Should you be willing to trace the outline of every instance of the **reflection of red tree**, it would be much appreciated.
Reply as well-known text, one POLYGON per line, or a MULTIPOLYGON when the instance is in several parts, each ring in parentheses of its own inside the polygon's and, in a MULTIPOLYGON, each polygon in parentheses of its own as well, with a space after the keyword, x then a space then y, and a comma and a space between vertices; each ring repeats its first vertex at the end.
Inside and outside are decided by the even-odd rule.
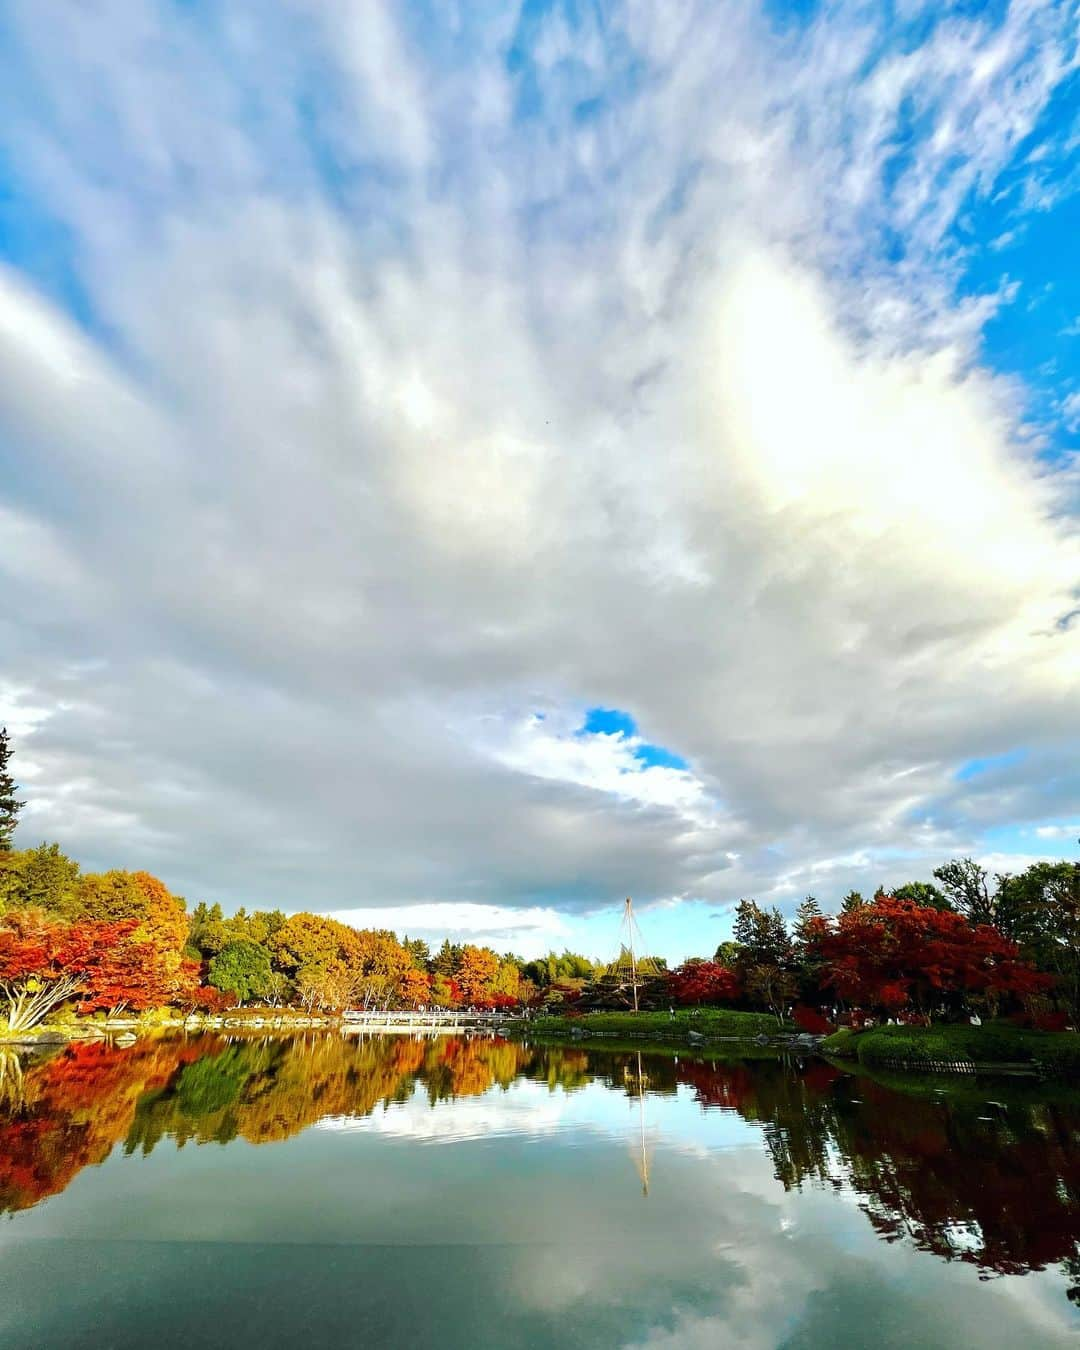
POLYGON ((787 1187, 797 1187, 809 1180, 832 1187, 846 1183, 862 1198, 864 1212, 884 1241, 906 1240, 945 1259, 965 1261, 990 1274, 1017 1274, 1073 1259, 1080 1236, 1080 1153, 1074 1119, 1066 1109, 1042 1102, 1010 1105, 1005 1115, 979 1120, 989 1109, 976 1103, 956 1103, 900 1093, 864 1077, 856 1079, 829 1064, 814 1061, 800 1072, 774 1063, 734 1064, 681 1061, 676 1074, 704 1107, 734 1110, 748 1120, 762 1122, 778 1178, 787 1187))
POLYGON ((753 1077, 747 1066, 741 1063, 723 1064, 684 1061, 679 1064, 678 1079, 695 1088, 695 1099, 703 1106, 734 1110, 742 1112, 753 1096, 753 1077))
POLYGON ((25 1069, 21 1101, 9 1117, 0 1120, 0 1212, 27 1208, 64 1189, 83 1167, 101 1163, 129 1128, 140 1095, 165 1083, 184 1059, 200 1052, 182 1042, 146 1042, 124 1050, 98 1042, 72 1045, 53 1058, 25 1069))
POLYGON ((1080 1230, 1080 1159, 1073 1132, 1054 1105, 1010 1110, 1007 1117, 978 1121, 971 1108, 961 1111, 946 1103, 904 1098, 873 1084, 862 1085, 863 1099, 858 1129, 847 1130, 840 1141, 852 1186, 865 1198, 864 1209, 877 1231, 888 1240, 903 1238, 946 1259, 958 1259, 997 1274, 1017 1274, 1066 1260, 1075 1254, 1080 1230))

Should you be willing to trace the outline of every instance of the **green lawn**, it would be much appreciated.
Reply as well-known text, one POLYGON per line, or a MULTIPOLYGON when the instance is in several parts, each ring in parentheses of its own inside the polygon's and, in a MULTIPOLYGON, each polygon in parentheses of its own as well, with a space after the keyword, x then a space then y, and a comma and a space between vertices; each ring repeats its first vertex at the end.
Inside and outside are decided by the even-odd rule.
POLYGON ((623 1036, 644 1036, 685 1040, 690 1029, 712 1037, 727 1036, 751 1038, 761 1034, 773 1036, 780 1031, 775 1018, 767 1014, 712 1008, 676 1010, 674 1017, 667 1011, 617 1012, 595 1012, 572 1018, 553 1016, 536 1017, 529 1029, 539 1033, 566 1034, 573 1028, 579 1028, 588 1034, 605 1033, 623 1036))
POLYGON ((861 1033, 842 1029, 826 1039, 821 1047, 825 1052, 842 1057, 857 1057, 861 1065, 878 1066, 898 1061, 915 1066, 937 1062, 955 1062, 979 1064, 1011 1063, 1030 1064, 1056 1073, 1080 1074, 1080 1034, 1072 1032, 1054 1033, 1023 1029, 1006 1022, 994 1022, 978 1027, 967 1024, 942 1024, 926 1028, 902 1026, 880 1026, 861 1033))

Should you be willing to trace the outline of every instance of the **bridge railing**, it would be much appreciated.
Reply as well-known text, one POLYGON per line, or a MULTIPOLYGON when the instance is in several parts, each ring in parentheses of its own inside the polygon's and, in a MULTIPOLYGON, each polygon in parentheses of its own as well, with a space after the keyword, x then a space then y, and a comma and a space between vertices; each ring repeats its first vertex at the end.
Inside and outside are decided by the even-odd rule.
POLYGON ((525 1020, 524 1014, 483 1010, 479 1011, 444 1009, 427 1010, 380 1010, 360 1009, 346 1010, 343 1014, 343 1020, 354 1023, 381 1025, 393 1024, 400 1025, 430 1026, 434 1024, 448 1024, 459 1026, 468 1024, 487 1025, 514 1020, 525 1020))

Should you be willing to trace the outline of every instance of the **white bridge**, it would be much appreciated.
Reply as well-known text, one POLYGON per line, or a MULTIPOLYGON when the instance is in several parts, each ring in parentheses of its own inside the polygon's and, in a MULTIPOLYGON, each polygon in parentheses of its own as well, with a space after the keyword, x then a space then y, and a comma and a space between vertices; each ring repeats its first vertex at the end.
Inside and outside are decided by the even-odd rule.
POLYGON ((417 1033, 439 1034, 470 1029, 490 1029, 507 1024, 521 1024, 527 1019, 521 1014, 509 1015, 505 1012, 491 1011, 468 1011, 437 1008, 423 1011, 348 1010, 344 1012, 342 1030, 346 1032, 417 1033))

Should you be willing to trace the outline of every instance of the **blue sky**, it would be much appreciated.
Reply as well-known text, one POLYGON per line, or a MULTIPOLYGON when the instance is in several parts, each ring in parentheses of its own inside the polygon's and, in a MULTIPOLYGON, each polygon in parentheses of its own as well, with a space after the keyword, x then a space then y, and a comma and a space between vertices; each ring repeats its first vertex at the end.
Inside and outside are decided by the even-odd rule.
POLYGON ((922 876, 960 853, 1006 870, 1037 856, 1074 856, 1080 821, 1080 272, 1080 81, 1076 5, 442 5, 121 3, 0 3, 0 713, 14 733, 27 806, 19 841, 56 838, 88 866, 148 866, 191 899, 317 909, 434 936, 445 930, 530 952, 569 943, 599 954, 614 941, 622 896, 634 894, 648 941, 670 959, 715 948, 743 894, 783 907, 922 876))

